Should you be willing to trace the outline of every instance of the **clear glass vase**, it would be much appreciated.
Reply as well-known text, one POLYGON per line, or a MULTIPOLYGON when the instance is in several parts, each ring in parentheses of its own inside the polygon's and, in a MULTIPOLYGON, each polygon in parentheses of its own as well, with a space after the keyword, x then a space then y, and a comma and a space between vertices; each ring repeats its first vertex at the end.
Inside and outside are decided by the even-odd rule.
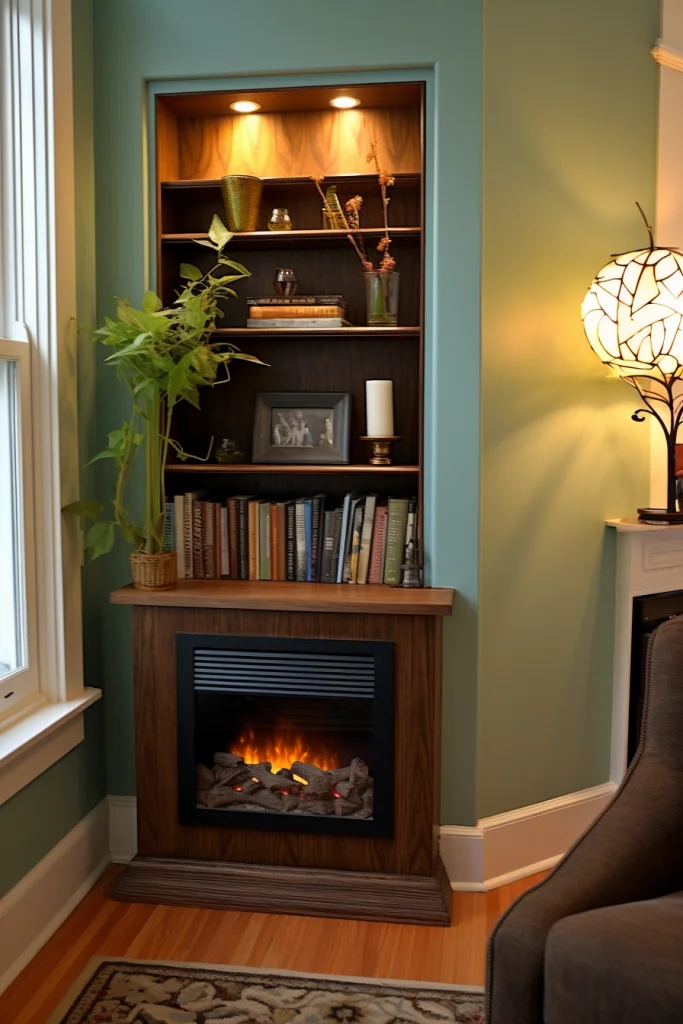
POLYGON ((366 321, 368 326, 378 326, 393 327, 397 325, 399 286, 399 273, 382 271, 364 272, 366 297, 366 321))

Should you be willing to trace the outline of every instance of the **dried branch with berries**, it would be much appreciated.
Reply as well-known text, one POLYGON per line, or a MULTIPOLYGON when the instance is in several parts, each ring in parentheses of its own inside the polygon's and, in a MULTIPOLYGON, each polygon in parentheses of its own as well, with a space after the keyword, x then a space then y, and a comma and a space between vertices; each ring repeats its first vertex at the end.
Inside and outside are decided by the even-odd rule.
MULTIPOLYGON (((384 233, 376 248, 382 255, 377 270, 388 273, 395 270, 396 262, 390 252, 391 240, 388 222, 388 206, 390 201, 388 190, 395 182, 395 177, 380 166, 377 143, 371 139, 370 149, 366 157, 367 163, 374 163, 376 169, 381 193, 384 233)), ((324 175, 312 175, 311 179, 315 184, 322 199, 324 209, 330 223, 338 222, 340 217, 344 227, 349 232, 360 229, 360 212, 363 201, 362 196, 356 196, 346 202, 343 211, 332 209, 328 198, 321 186, 324 179, 324 175)), ((365 272, 371 272, 376 269, 352 233, 348 238, 357 254, 365 272)))

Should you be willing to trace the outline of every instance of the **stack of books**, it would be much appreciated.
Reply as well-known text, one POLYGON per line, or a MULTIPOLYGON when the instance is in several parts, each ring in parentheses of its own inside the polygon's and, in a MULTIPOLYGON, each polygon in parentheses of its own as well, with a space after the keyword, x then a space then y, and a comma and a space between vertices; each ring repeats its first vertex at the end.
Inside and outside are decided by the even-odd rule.
POLYGON ((284 328, 308 330, 338 328, 348 325, 345 299, 342 295, 298 296, 287 297, 275 296, 247 298, 248 313, 247 328, 267 329, 284 328))
POLYGON ((380 498, 375 494, 348 493, 339 507, 327 508, 325 495, 319 495, 278 502, 242 495, 222 501, 208 501, 200 492, 188 492, 167 503, 167 540, 177 553, 177 574, 180 579, 216 579, 267 580, 303 582, 400 585, 401 565, 408 560, 414 560, 417 531, 417 500, 413 498, 380 498))

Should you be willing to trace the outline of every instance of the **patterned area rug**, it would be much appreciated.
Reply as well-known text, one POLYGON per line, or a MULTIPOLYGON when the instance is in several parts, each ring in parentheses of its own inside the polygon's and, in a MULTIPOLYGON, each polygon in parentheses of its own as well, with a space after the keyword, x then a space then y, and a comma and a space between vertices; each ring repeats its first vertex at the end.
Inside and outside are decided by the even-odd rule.
POLYGON ((48 1024, 207 1024, 345 1024, 483 1024, 483 990, 449 986, 313 976, 288 972, 265 972, 187 964, 95 959, 48 1024))

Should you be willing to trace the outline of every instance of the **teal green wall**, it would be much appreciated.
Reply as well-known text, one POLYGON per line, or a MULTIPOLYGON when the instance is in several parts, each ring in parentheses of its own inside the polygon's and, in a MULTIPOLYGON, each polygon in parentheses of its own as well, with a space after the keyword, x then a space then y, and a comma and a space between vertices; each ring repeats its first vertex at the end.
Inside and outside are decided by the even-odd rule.
POLYGON ((648 51, 659 35, 659 0, 516 0, 484 0, 484 101, 481 550, 478 714, 478 814, 485 816, 597 784, 608 779, 614 551, 602 525, 606 517, 629 515, 647 499, 649 426, 632 423, 633 393, 623 382, 609 379, 586 343, 579 318, 579 304, 594 274, 612 253, 644 245, 647 240, 633 201, 654 215, 657 67, 648 51))
MULTIPOLYGON (((145 95, 148 84, 182 79, 244 84, 300 84, 308 72, 333 83, 424 72, 428 78, 428 191, 433 230, 427 241, 427 373, 426 377, 427 535, 432 583, 457 588, 455 616, 444 628, 444 753, 442 822, 468 824, 480 817, 601 782, 608 777, 613 552, 604 539, 603 519, 628 513, 647 496, 648 430, 630 422, 631 398, 623 383, 608 380, 583 340, 577 310, 590 277, 610 253, 642 242, 633 200, 653 209, 657 71, 648 51, 658 34, 657 0, 518 0, 434 0, 422 6, 403 0, 385 6, 350 0, 338 16, 359 31, 339 31, 329 44, 329 9, 310 0, 286 6, 278 0, 254 0, 241 8, 212 0, 189 7, 178 0, 98 0, 95 6, 96 209, 98 319, 111 310, 115 294, 139 298, 146 282, 145 95)), ((124 549, 102 564, 98 609, 103 617, 101 660, 106 697, 108 791, 134 793, 129 610, 108 607, 107 592, 130 578, 124 549)), ((98 367, 96 389, 98 443, 126 409, 110 373, 98 367)), ((99 489, 107 494, 107 467, 100 467, 99 489)))
MULTIPOLYGON (((97 703, 85 715, 86 740, 0 807, 0 899, 53 848, 105 795, 103 708, 97 703)), ((92 323, 94 316, 94 185, 92 111, 92 20, 90 14, 91 0, 74 0, 74 98, 77 217, 78 309, 80 323, 92 323)), ((84 582, 85 679, 88 685, 99 686, 100 676, 98 582, 96 573, 88 568, 84 582)), ((84 345, 79 355, 79 423, 82 453, 89 451, 94 430, 94 363, 84 345)))
POLYGON ((102 717, 99 706, 95 705, 85 713, 86 740, 0 807, 0 899, 16 884, 101 800, 105 792, 104 777, 102 717))
MULTIPOLYGON (((444 814, 446 821, 474 815, 474 760, 463 755, 473 733, 476 627, 478 506, 479 228, 481 166, 481 33, 479 5, 471 0, 434 0, 422 6, 403 0, 385 6, 350 0, 338 9, 309 0, 287 5, 278 0, 255 0, 242 6, 211 0, 190 6, 180 0, 99 0, 95 5, 95 72, 98 316, 110 311, 115 294, 139 299, 145 283, 144 225, 145 220, 143 124, 145 82, 174 79, 215 79, 232 76, 258 83, 301 84, 303 74, 316 73, 319 81, 337 82, 409 77, 424 68, 430 79, 430 129, 438 130, 438 145, 428 173, 438 228, 426 244, 429 281, 427 447, 432 456, 427 472, 429 549, 440 556, 429 566, 433 583, 458 587, 463 614, 449 630, 447 696, 452 716, 447 723, 445 744, 459 753, 450 759, 445 781, 444 814), (330 42, 330 15, 338 23, 330 42)), ((103 563, 100 608, 106 619, 101 652, 107 703, 108 787, 112 793, 134 793, 129 611, 107 606, 107 592, 130 579, 124 550, 103 563)), ((122 418, 126 408, 110 372, 100 371, 97 386, 99 438, 122 418)), ((102 494, 109 482, 103 474, 100 485, 102 494)))

